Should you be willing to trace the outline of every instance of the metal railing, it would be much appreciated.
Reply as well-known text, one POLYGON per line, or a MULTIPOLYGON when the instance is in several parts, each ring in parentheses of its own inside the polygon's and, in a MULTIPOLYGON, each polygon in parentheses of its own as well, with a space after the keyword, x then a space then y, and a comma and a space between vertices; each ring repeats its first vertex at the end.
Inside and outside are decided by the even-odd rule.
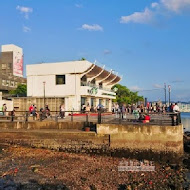
MULTIPOLYGON (((25 122, 32 121, 45 121, 66 122, 84 122, 87 124, 92 123, 96 124, 96 123, 100 124, 103 123, 124 124, 137 124, 158 125, 166 125, 173 126, 181 124, 181 114, 179 113, 169 113, 171 112, 163 113, 151 113, 149 114, 150 118, 150 122, 142 122, 146 120, 141 118, 136 118, 134 114, 128 114, 120 112, 115 113, 109 112, 104 112, 100 111, 92 113, 92 112, 70 111, 66 111, 63 113, 56 111, 51 111, 51 112, 47 114, 43 112, 38 112, 38 114, 32 114, 31 115, 29 111, 17 111, 13 112, 0 112, 4 114, 5 115, 0 115, 0 121, 12 122, 17 121, 25 122)), ((145 113, 141 113, 142 116, 145 113)))
POLYGON ((109 88, 105 88, 99 85, 93 84, 89 82, 87 82, 81 81, 81 86, 88 86, 93 88, 93 87, 97 88, 101 90, 109 91, 110 92, 114 92, 115 94, 115 91, 109 88))
MULTIPOLYGON (((145 120, 145 118, 141 117, 136 117, 135 114, 131 114, 119 112, 114 114, 114 118, 107 115, 100 115, 101 119, 99 119, 99 123, 105 123, 124 124, 137 124, 156 125, 162 125, 175 126, 181 124, 181 114, 180 112, 176 113, 171 112, 163 113, 149 113, 148 115, 150 116, 150 120, 145 120)), ((140 113, 141 116, 146 115, 148 114, 146 113, 140 113)))

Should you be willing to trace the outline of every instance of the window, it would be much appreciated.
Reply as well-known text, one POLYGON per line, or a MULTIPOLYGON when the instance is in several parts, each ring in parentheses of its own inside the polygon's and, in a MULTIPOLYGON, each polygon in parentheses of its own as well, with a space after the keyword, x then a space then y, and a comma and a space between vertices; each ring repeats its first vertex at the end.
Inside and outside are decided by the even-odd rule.
POLYGON ((65 84, 65 75, 56 75, 56 85, 60 85, 65 84))
POLYGON ((8 69, 12 69, 12 63, 8 63, 8 69))
POLYGON ((10 86, 10 81, 8 79, 6 82, 6 86, 10 86))
POLYGON ((3 70, 7 68, 6 67, 7 65, 3 63, 2 64, 2 68, 3 70))
POLYGON ((11 87, 14 87, 14 81, 11 81, 10 84, 11 87))
POLYGON ((6 80, 2 80, 2 86, 6 86, 6 80))

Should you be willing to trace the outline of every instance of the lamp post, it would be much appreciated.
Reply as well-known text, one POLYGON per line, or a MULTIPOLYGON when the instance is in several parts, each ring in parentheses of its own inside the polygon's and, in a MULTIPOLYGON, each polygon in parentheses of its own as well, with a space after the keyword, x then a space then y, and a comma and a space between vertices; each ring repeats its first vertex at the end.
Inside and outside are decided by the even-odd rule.
POLYGON ((164 83, 164 87, 165 99, 165 106, 166 104, 166 83, 164 83))
POLYGON ((44 80, 43 85, 44 97, 44 109, 45 107, 45 86, 46 82, 44 80))
POLYGON ((170 107, 170 102, 171 90, 171 85, 168 85, 169 98, 169 105, 170 107))

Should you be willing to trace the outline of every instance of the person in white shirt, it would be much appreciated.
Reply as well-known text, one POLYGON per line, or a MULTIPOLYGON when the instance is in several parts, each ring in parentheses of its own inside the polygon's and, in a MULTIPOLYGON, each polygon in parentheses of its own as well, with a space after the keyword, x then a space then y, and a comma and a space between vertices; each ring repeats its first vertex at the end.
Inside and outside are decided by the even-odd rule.
POLYGON ((173 108, 173 112, 179 112, 179 107, 176 102, 175 105, 173 108))

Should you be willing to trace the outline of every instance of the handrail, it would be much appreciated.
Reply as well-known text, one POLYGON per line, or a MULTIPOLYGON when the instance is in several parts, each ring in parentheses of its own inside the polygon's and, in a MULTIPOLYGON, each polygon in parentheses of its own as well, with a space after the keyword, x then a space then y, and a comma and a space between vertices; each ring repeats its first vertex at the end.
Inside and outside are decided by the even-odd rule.
MULTIPOLYGON (((87 112, 79 111, 63 111, 66 113, 70 113, 67 117, 67 121, 69 121, 68 119, 69 117, 71 122, 76 121, 83 121, 87 123, 89 123, 89 117, 94 116, 92 121, 99 123, 99 124, 104 123, 104 122, 106 118, 110 118, 112 119, 107 122, 112 122, 120 124, 123 123, 127 122, 136 121, 140 122, 140 120, 136 119, 131 119, 131 117, 127 119, 126 118, 127 115, 134 115, 132 114, 128 114, 120 112, 114 113, 114 117, 112 116, 112 112, 105 112, 101 111, 95 112, 85 111, 87 112), (76 116, 80 116, 80 118, 76 117, 75 118, 75 113, 79 115, 76 116), (124 117, 125 114, 125 119, 124 117)), ((13 122, 16 118, 24 118, 19 121, 23 121, 28 122, 29 118, 33 117, 33 120, 39 119, 39 121, 50 119, 57 122, 59 118, 64 118, 60 111, 49 111, 50 115, 49 115, 45 112, 36 112, 39 114, 31 115, 29 111, 21 111, 9 112, 9 115, 5 114, 9 111, 6 111, 5 113, 4 111, 4 115, 0 115, 0 119, 6 118, 13 122)), ((180 112, 176 113, 171 112, 168 112, 164 113, 149 113, 151 119, 149 124, 159 124, 161 125, 166 124, 174 126, 177 125, 181 124, 181 116, 180 112)), ((146 113, 141 113, 144 114, 148 114, 146 113)))
POLYGON ((81 81, 81 86, 86 86, 98 88, 98 89, 107 91, 112 92, 114 92, 114 90, 107 88, 102 87, 98 85, 90 83, 91 82, 87 82, 81 81))

